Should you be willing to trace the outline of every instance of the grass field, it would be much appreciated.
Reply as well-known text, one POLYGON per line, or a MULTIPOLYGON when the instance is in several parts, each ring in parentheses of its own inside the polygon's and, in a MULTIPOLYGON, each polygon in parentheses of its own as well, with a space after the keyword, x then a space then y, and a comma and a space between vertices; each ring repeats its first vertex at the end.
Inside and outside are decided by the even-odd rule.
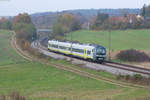
MULTIPOLYGON (((144 50, 150 50, 150 45, 149 47, 150 39, 150 30, 148 29, 144 29, 142 30, 123 30, 125 31, 117 30, 111 31, 111 46, 113 50, 121 50, 135 48, 133 49, 144 50)), ((73 40, 79 41, 83 43, 92 43, 101 45, 106 47, 107 49, 109 45, 108 46, 109 32, 107 31, 91 31, 85 30, 82 30, 73 32, 72 33, 73 40)), ((67 37, 68 40, 71 40, 70 37, 71 36, 70 33, 67 37)))
POLYGON ((22 63, 27 61, 24 59, 21 58, 23 57, 18 56, 15 51, 11 48, 11 44, 10 43, 12 34, 9 33, 11 32, 5 31, 0 31, 1 35, 0 33, 0 66, 3 65, 13 64, 18 63, 22 63), (2 34, 3 33, 5 34, 2 34))
MULTIPOLYGON (((135 88, 133 89, 129 88, 125 88, 115 85, 110 84, 103 81, 99 81, 89 78, 78 75, 71 72, 66 71, 58 69, 52 66, 48 66, 37 62, 30 62, 24 59, 17 54, 11 47, 10 42, 12 34, 11 32, 0 30, 0 94, 8 94, 12 91, 19 91, 21 94, 26 96, 28 100, 136 100, 136 98, 148 98, 150 91, 149 89, 139 89, 135 88)), ((56 63, 60 63, 69 65, 69 64, 63 61, 50 60, 56 63)), ((103 75, 105 76, 109 75, 105 73, 107 75, 103 75)), ((109 76, 107 77, 110 77, 110 73, 109 76)))

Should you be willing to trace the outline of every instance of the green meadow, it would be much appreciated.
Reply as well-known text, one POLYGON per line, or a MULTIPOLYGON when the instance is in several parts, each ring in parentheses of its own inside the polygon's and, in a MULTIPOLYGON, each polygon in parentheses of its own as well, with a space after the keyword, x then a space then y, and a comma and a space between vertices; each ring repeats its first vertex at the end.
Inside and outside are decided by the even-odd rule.
MULTIPOLYGON (((132 48, 140 50, 150 50, 150 44, 149 46, 150 40, 150 29, 144 29, 142 30, 114 30, 110 31, 111 37, 111 49, 116 51, 119 50, 131 49, 132 48)), ((101 45, 107 48, 109 47, 109 31, 98 31, 84 30, 80 30, 78 31, 72 32, 72 38, 74 41, 78 41, 82 43, 92 43, 101 45)), ((71 40, 71 35, 69 34, 66 38, 69 40, 71 40)))
MULTIPOLYGON (((98 80, 93 79, 81 76, 74 73, 58 69, 52 66, 45 65, 37 62, 31 62, 26 60, 17 54, 10 44, 11 40, 12 33, 8 31, 4 30, 0 30, 0 95, 3 94, 9 95, 11 91, 15 91, 19 92, 29 100, 138 100, 140 99, 144 100, 144 98, 149 98, 150 89, 134 88, 126 88, 111 84, 111 83, 104 82, 103 80, 98 81, 98 80)), ((55 63, 59 63, 63 65, 65 64, 69 65, 71 65, 63 61, 50 60, 55 63)))

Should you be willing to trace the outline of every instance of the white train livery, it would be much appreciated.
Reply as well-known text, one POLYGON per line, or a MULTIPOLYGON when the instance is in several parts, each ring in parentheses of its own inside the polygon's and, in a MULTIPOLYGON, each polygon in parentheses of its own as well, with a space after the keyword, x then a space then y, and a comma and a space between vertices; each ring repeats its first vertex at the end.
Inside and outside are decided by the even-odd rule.
POLYGON ((98 45, 90 44, 83 44, 77 43, 63 42, 55 40, 49 40, 48 43, 48 50, 55 52, 58 52, 66 55, 70 55, 76 57, 82 58, 84 59, 96 61, 101 63, 105 61, 106 57, 106 48, 102 46, 98 45))

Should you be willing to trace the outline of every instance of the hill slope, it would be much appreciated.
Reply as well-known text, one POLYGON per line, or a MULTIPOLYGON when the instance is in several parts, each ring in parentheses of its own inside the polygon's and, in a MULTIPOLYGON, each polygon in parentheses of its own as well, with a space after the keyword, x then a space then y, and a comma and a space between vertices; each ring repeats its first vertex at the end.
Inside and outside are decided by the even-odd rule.
POLYGON ((51 28, 54 23, 55 23, 57 18, 58 18, 59 15, 66 13, 74 14, 80 16, 80 19, 82 23, 84 23, 88 21, 90 19, 97 15, 98 11, 100 13, 106 13, 110 15, 111 16, 122 16, 124 11, 128 13, 129 14, 138 14, 140 13, 140 9, 79 9, 77 10, 67 10, 59 12, 46 12, 31 14, 32 20, 37 27, 40 28, 44 27, 45 28, 51 28))

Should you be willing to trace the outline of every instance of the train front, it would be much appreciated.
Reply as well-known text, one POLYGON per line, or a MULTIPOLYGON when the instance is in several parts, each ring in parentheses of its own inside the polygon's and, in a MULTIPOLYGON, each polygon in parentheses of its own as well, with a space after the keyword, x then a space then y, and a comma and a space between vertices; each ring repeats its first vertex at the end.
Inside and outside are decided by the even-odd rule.
POLYGON ((95 55, 95 57, 96 61, 101 62, 101 63, 105 61, 106 59, 106 48, 105 48, 102 46, 96 46, 95 55))

